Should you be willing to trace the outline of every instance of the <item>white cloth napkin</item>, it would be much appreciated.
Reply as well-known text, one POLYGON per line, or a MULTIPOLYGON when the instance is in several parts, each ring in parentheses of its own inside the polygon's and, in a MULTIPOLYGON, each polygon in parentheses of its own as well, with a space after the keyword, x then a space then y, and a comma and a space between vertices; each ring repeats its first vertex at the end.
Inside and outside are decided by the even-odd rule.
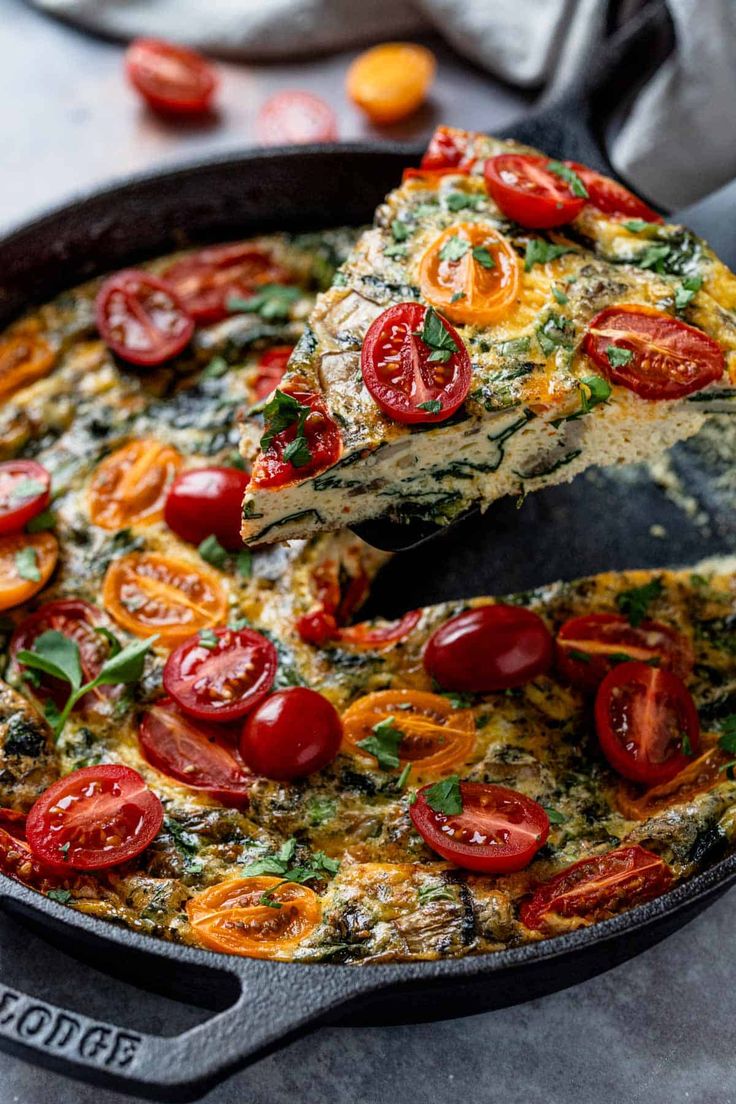
MULTIPOLYGON (((251 61, 283 59, 322 53, 433 30, 442 34, 455 49, 497 77, 522 87, 545 87, 559 90, 600 41, 609 5, 603 0, 32 0, 40 8, 93 30, 125 38, 147 35, 183 41, 212 54, 251 61)), ((732 0, 667 0, 676 31, 676 50, 641 91, 612 143, 609 156, 620 173, 643 193, 667 207, 679 207, 696 200, 736 176, 736 3, 732 0)), ((630 8, 640 6, 642 0, 631 0, 630 8)))

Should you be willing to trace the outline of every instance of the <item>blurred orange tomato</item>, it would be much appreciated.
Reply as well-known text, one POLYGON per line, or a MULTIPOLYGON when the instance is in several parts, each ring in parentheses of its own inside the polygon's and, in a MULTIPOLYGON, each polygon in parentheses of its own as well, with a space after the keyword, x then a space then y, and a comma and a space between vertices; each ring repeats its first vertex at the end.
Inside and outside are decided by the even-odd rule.
POLYGON ((396 122, 412 114, 424 101, 435 74, 436 62, 433 53, 425 47, 411 43, 394 42, 377 45, 357 57, 348 70, 346 85, 348 95, 368 116, 373 123, 384 124, 396 122))

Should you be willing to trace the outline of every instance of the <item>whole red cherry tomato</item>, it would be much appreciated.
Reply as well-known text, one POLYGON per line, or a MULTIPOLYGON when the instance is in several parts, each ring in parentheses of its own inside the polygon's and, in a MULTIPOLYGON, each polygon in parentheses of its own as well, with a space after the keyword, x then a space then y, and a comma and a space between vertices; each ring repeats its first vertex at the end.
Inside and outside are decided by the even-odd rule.
POLYGON ((503 214, 525 227, 536 229, 552 228, 571 222, 581 211, 586 201, 584 197, 575 195, 567 181, 561 176, 551 171, 548 166, 555 163, 544 157, 518 154, 501 154, 486 161, 484 172, 488 190, 503 214))
POLYGON ((0 462, 0 536, 21 531, 28 521, 43 511, 49 505, 51 478, 49 472, 40 464, 34 460, 18 460, 0 462))
POLYGON ((171 287, 160 279, 140 270, 128 269, 111 276, 100 287, 96 300, 96 319, 99 332, 110 349, 124 360, 137 365, 150 366, 164 362, 181 352, 190 340, 194 330, 194 322, 171 287))
POLYGON ((221 628, 207 630, 194 635, 171 652, 163 669, 163 685, 166 691, 187 714, 210 721, 229 722, 242 719, 269 692, 276 673, 278 661, 276 649, 269 639, 250 629, 221 628))
POLYGON ((668 626, 656 621, 644 621, 633 627, 625 616, 605 613, 594 613, 570 619, 561 626, 556 639, 556 664, 562 675, 579 688, 594 690, 612 667, 627 660, 656 661, 658 666, 671 670, 681 678, 686 678, 692 669, 694 658, 691 644, 686 638, 668 626))
POLYGON ((217 76, 212 66, 199 54, 191 49, 156 39, 140 38, 133 41, 126 52, 126 69, 129 80, 152 108, 164 112, 191 114, 208 111, 217 86, 217 76))
POLYGON ((302 687, 293 687, 276 692, 262 702, 247 718, 241 736, 240 746, 243 757, 253 771, 260 775, 277 780, 287 780, 308 775, 324 768, 336 757, 342 740, 342 726, 338 713, 327 699, 315 691, 302 687))
POLYGON ((231 551, 239 550, 242 546, 240 533, 243 496, 249 480, 247 473, 232 467, 211 467, 185 470, 174 479, 167 496, 164 509, 164 518, 169 528, 183 540, 199 545, 207 536, 214 535, 222 546, 231 551))

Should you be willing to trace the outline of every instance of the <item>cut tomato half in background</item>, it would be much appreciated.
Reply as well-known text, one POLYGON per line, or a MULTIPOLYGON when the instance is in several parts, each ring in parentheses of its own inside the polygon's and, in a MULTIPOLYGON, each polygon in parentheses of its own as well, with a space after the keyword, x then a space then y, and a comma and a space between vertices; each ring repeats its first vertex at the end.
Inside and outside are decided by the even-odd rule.
POLYGON ((260 143, 267 146, 329 142, 337 140, 337 119, 333 110, 323 99, 309 92, 286 90, 272 96, 262 106, 256 119, 256 134, 260 143))
POLYGON ((468 171, 472 166, 472 160, 468 144, 469 133, 444 126, 439 126, 435 131, 421 160, 419 167, 423 170, 455 169, 457 171, 468 171))
POLYGON ((46 340, 29 326, 27 330, 17 330, 0 339, 0 400, 4 401, 17 391, 48 375, 54 366, 56 357, 54 352, 46 340))
POLYGON ((346 88, 349 98, 361 108, 372 122, 379 125, 395 123, 416 111, 426 98, 436 70, 436 61, 432 52, 424 46, 408 42, 388 42, 374 46, 360 54, 349 66, 346 81, 346 88))
POLYGON ((285 371, 294 346, 290 345, 275 346, 265 351, 261 356, 258 363, 253 388, 254 401, 259 401, 267 397, 280 383, 285 371))
POLYGON ((34 534, 19 533, 0 537, 0 611, 12 608, 25 602, 41 591, 53 573, 59 556, 59 545, 55 536, 47 531, 34 534))
POLYGON ((0 536, 19 532, 34 517, 48 507, 50 499, 51 476, 43 466, 35 461, 18 459, 0 463, 0 536))
POLYGON ((162 280, 140 270, 130 269, 118 273, 106 280, 99 289, 96 300, 96 321, 101 336, 110 349, 124 360, 139 366, 153 366, 168 360, 182 351, 191 339, 194 329, 193 320, 171 286, 162 280))
POLYGON ((215 69, 202 55, 189 48, 157 39, 140 38, 133 41, 126 52, 125 60, 126 70, 130 82, 152 108, 164 112, 188 114, 201 113, 209 110, 218 82, 215 69))
POLYGON ((228 302, 230 298, 250 298, 259 287, 265 284, 280 284, 289 282, 289 272, 267 251, 256 247, 250 242, 237 242, 208 247, 180 258, 163 272, 164 278, 195 322, 202 325, 217 322, 229 315, 228 302))

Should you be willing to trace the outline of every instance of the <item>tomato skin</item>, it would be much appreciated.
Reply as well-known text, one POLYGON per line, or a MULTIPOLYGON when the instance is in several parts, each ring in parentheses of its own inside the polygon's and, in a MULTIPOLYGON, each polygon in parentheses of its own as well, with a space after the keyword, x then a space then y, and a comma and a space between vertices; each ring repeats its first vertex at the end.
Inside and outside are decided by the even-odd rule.
POLYGON ((175 448, 153 440, 134 439, 114 451, 98 464, 92 476, 88 492, 88 509, 90 521, 100 528, 117 531, 133 524, 152 524, 161 518, 167 485, 181 466, 182 458, 175 448))
POLYGON ((277 651, 269 639, 250 629, 235 630, 224 628, 212 631, 217 641, 215 648, 202 644, 199 633, 178 646, 169 656, 163 669, 163 687, 184 712, 201 719, 226 723, 241 719, 266 696, 274 680, 278 663, 277 651))
POLYGON ((552 662, 553 647, 551 634, 539 616, 525 608, 498 603, 471 609, 459 614, 438 627, 429 639, 424 649, 424 668, 443 689, 477 693, 492 692, 520 686, 549 670, 552 662))
POLYGON ((430 50, 417 44, 404 42, 389 42, 375 46, 361 53, 352 63, 347 73, 346 88, 348 95, 365 113, 371 121, 379 125, 394 123, 414 113, 425 99, 436 70, 436 61, 430 50))
POLYGON ((551 916, 576 917, 592 922, 612 915, 622 907, 630 907, 661 895, 671 886, 673 879, 670 869, 660 857, 638 845, 620 848, 576 862, 537 889, 530 899, 522 905, 520 912, 522 922, 531 930, 543 930, 549 926, 551 916))
POLYGON ((241 759, 237 746, 237 730, 190 717, 183 713, 172 699, 166 698, 158 701, 143 714, 138 731, 139 744, 146 759, 153 767, 191 789, 206 794, 228 807, 242 807, 248 804, 250 787, 254 779, 241 759))
POLYGON ((718 343, 701 331, 665 313, 643 306, 632 304, 605 308, 591 320, 582 343, 583 350, 610 381, 623 386, 647 400, 669 400, 682 398, 720 379, 724 371, 724 354, 718 343), (611 346, 633 354, 625 365, 611 366, 607 352, 611 346))
POLYGON ((634 628, 622 614, 594 613, 570 619, 563 624, 558 632, 555 643, 556 665, 561 674, 574 685, 584 690, 596 690, 601 681, 617 662, 615 655, 645 661, 659 659, 659 666, 671 670, 680 678, 687 678, 693 668, 694 656, 689 640, 668 626, 656 621, 644 621, 634 628))
POLYGON ((228 301, 232 297, 249 299, 262 284, 290 282, 289 273, 267 252, 245 241, 207 247, 173 262, 162 275, 197 324, 205 325, 219 321, 229 316, 228 301))
POLYGON ((276 960, 289 960, 298 946, 317 926, 322 912, 320 899, 314 891, 304 885, 265 875, 241 878, 229 878, 208 888, 187 901, 186 910, 192 929, 203 945, 216 951, 256 958, 276 960), (268 898, 276 907, 263 903, 264 896, 268 898))
POLYGON ((636 660, 618 665, 605 677, 598 690, 595 703, 595 723, 601 750, 612 767, 629 780, 649 785, 664 783, 690 764, 700 745, 699 720, 694 702, 684 683, 670 671, 651 667, 636 660), (691 755, 686 755, 682 749, 683 733, 689 738, 691 755))
POLYGON ((435 131, 423 156, 420 163, 420 168, 429 170, 452 169, 459 171, 467 171, 472 165, 472 160, 469 153, 467 132, 452 129, 445 126, 439 126, 435 131))
POLYGON ((110 349, 125 361, 140 366, 157 365, 175 356, 183 350, 191 339, 194 329, 194 322, 172 288, 162 280, 140 270, 128 269, 111 276, 101 285, 96 298, 96 323, 101 336, 110 349))
POLYGON ((336 422, 329 416, 322 396, 302 385, 299 380, 291 380, 283 390, 312 411, 306 418, 305 432, 311 458, 306 464, 295 467, 291 461, 284 458, 284 452, 296 437, 297 425, 293 424, 275 435, 266 451, 259 453, 254 464, 251 475, 251 484, 256 487, 279 487, 313 476, 336 463, 342 452, 342 437, 336 422))
POLYGON ((427 308, 420 303, 400 303, 388 308, 370 326, 365 337, 361 354, 361 369, 364 383, 375 402, 392 419, 404 424, 429 424, 443 422, 455 413, 465 400, 470 389, 472 374, 469 355, 459 333, 443 318, 439 319, 457 348, 445 363, 433 363, 429 360, 432 350, 418 335, 424 324, 427 308), (435 413, 420 408, 421 403, 439 400, 442 409, 435 413))
POLYGON ((277 780, 289 780, 308 775, 322 769, 330 763, 338 753, 342 738, 342 725, 338 713, 329 701, 316 691, 303 687, 294 687, 277 691, 264 700, 247 718, 241 735, 240 748, 244 759, 257 774, 277 780))
POLYGON ((532 229, 548 229, 569 223, 579 214, 585 203, 585 199, 574 195, 564 180, 547 169, 549 159, 530 155, 503 154, 491 158, 485 162, 484 175, 489 192, 503 214, 523 226, 532 229))
POLYGON ((59 556, 59 545, 55 536, 47 531, 34 534, 16 533, 0 537, 0 611, 10 609, 27 601, 42 590, 53 574, 59 556), (38 579, 25 579, 20 574, 17 557, 29 548, 33 550, 38 579))
POLYGON ((243 548, 240 533, 242 502, 249 480, 248 473, 229 467, 210 467, 185 470, 175 478, 169 490, 164 507, 164 519, 169 528, 183 540, 198 545, 210 535, 214 535, 222 546, 231 551, 243 548))
POLYGON ((337 119, 332 109, 323 99, 309 92, 285 90, 272 96, 262 106, 256 119, 256 134, 260 143, 265 146, 330 142, 337 140, 337 119))
POLYGON ((56 358, 53 349, 42 336, 29 326, 28 329, 16 330, 0 340, 0 400, 4 401, 17 391, 48 375, 54 366, 56 358))
POLYGON ((21 531, 28 521, 47 508, 50 500, 51 475, 41 464, 31 460, 10 460, 0 463, 0 536, 21 531), (26 495, 18 496, 26 479, 40 485, 37 490, 32 490, 26 495))
POLYGON ((190 48, 156 39, 140 38, 133 41, 126 52, 125 65, 128 78, 133 86, 153 109, 166 113, 196 114, 208 111, 218 84, 217 76, 212 66, 198 53, 190 48))
POLYGON ((257 375, 253 385, 254 401, 260 401, 268 397, 279 384, 284 374, 294 346, 290 345, 283 345, 273 347, 265 351, 260 357, 257 368, 257 375))
POLYGON ((508 314, 517 300, 519 281, 519 261, 511 244, 495 228, 479 223, 456 223, 445 230, 429 244, 420 261, 420 287, 423 298, 455 323, 482 326, 490 325, 508 314), (466 253, 456 261, 443 259, 444 248, 452 239, 465 243, 466 253), (489 268, 484 267, 476 258, 475 249, 486 249, 494 264, 489 268))
POLYGON ((426 786, 418 791, 416 800, 409 810, 414 826, 427 844, 444 858, 465 869, 486 873, 507 873, 520 870, 527 866, 539 849, 546 843, 550 828, 549 818, 541 805, 522 794, 506 787, 483 783, 461 782, 460 787, 463 805, 463 812, 457 815, 438 813, 427 803, 426 786), (487 840, 489 832, 495 829, 499 842, 470 842, 468 838, 457 838, 458 832, 475 841, 480 834, 487 840))
POLYGON ((118 764, 104 764, 74 770, 56 782, 39 797, 28 814, 26 825, 27 838, 33 855, 56 870, 98 870, 121 864, 141 853, 156 836, 163 822, 163 809, 158 797, 149 790, 140 774, 131 768, 118 764))
POLYGON ((392 646, 405 640, 410 634, 419 622, 421 618, 421 610, 409 611, 399 619, 380 625, 374 625, 369 622, 362 622, 340 628, 337 635, 340 643, 357 649, 378 650, 392 646))
POLYGON ((587 202, 603 213, 629 219, 640 219, 648 222, 663 223, 662 217, 637 196, 622 184, 579 163, 568 161, 564 163, 577 174, 588 193, 587 202))

